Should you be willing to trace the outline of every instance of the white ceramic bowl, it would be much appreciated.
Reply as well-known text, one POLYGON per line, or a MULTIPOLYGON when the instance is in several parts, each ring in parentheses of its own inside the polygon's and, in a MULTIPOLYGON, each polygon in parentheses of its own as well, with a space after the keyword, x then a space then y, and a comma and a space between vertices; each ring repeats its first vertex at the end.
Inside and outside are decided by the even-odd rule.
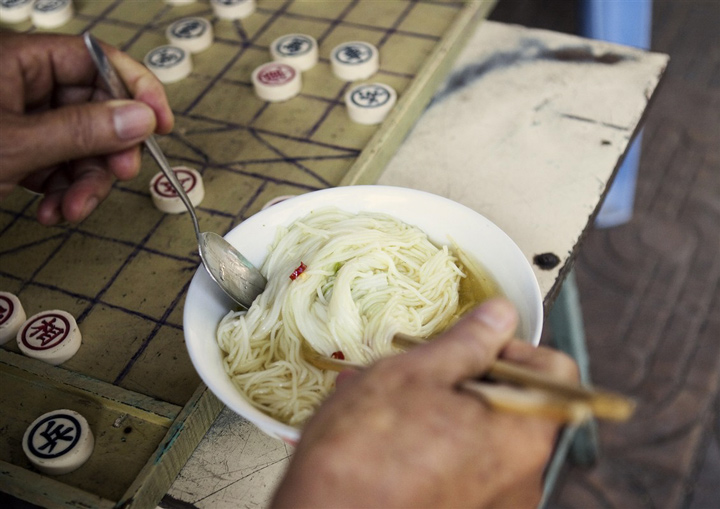
MULTIPOLYGON (((278 226, 287 225, 318 208, 332 206, 351 212, 369 211, 386 213, 422 229, 437 244, 447 244, 449 236, 462 248, 480 262, 495 279, 504 293, 516 305, 520 318, 519 337, 536 345, 540 339, 543 317, 542 299, 536 279, 529 263, 519 248, 504 232, 477 212, 448 199, 424 192, 403 188, 384 186, 353 186, 328 189, 297 196, 272 206, 247 219, 224 237, 243 253, 249 261, 259 267, 265 258, 278 226)), ((184 307, 184 331, 187 348, 195 368, 207 386, 229 408, 252 422, 269 435, 294 443, 300 437, 300 430, 279 422, 253 407, 234 386, 224 370, 221 351, 216 342, 216 328, 220 320, 234 305, 216 285, 201 266, 191 282, 184 307)))

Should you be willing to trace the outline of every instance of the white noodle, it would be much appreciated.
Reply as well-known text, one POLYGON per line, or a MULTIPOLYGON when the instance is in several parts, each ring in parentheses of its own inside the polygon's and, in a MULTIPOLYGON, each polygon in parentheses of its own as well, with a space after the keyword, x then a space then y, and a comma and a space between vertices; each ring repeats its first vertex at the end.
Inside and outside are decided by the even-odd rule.
POLYGON ((460 280, 464 275, 448 248, 434 246, 422 231, 384 214, 372 213, 350 214, 335 208, 326 208, 314 212, 278 232, 261 271, 269 281, 267 287, 247 312, 230 312, 222 319, 217 332, 217 341, 224 353, 225 368, 235 384, 254 405, 281 421, 294 425, 303 423, 334 386, 336 373, 320 370, 305 362, 301 355, 302 338, 327 357, 340 350, 349 362, 368 363, 378 357, 393 353, 392 338, 398 332, 418 337, 428 337, 446 327, 456 317, 460 280), (294 280, 289 277, 302 263, 308 268, 294 280))

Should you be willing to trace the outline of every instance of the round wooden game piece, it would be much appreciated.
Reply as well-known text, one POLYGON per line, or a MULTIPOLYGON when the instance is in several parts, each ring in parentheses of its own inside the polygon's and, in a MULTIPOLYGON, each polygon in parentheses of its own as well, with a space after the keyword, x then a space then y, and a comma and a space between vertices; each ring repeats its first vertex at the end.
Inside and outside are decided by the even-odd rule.
POLYGON ((179 81, 190 75, 192 71, 192 63, 189 52, 176 46, 168 45, 155 48, 144 57, 144 63, 149 70, 163 83, 167 84, 179 81))
POLYGON ((310 69, 316 65, 318 61, 318 45, 316 40, 311 36, 303 34, 288 34, 275 39, 270 46, 270 51, 274 61, 289 64, 301 71, 305 71, 310 69))
POLYGON ((219 18, 228 20, 243 19, 248 17, 254 13, 256 9, 256 4, 255 0, 209 0, 212 6, 216 16, 219 18))
POLYGON ((282 195, 274 198, 273 198, 264 204, 261 208, 261 210, 264 210, 274 205, 282 202, 288 199, 295 197, 297 195, 282 195))
POLYGON ((66 408, 45 413, 32 422, 25 431, 22 442, 23 451, 31 463, 40 471, 50 475, 61 475, 74 471, 84 464, 92 454, 94 447, 94 436, 86 419, 80 414, 66 408))
POLYGON ((373 45, 369 43, 357 41, 353 41, 340 44, 331 50, 331 66, 334 73, 338 78, 347 81, 362 80, 371 76, 379 69, 379 53, 377 48, 373 45))
POLYGON ((184 49, 193 54, 201 52, 209 48, 213 42, 213 29, 211 24, 208 20, 198 17, 188 17, 176 21, 169 26, 166 31, 166 36, 170 44, 184 49))
MULTIPOLYGON (((171 184, 162 172, 158 172, 152 179, 150 185, 150 190, 153 203, 160 211, 174 214, 186 212, 187 209, 179 196, 171 184)), ((202 177, 199 172, 193 169, 185 167, 174 167, 173 170, 193 206, 199 205, 204 197, 204 187, 202 177)))
POLYGON ((0 20, 9 23, 19 23, 25 21, 30 18, 33 10, 34 0, 0 0, 0 20))
POLYGON ((74 15, 74 10, 72 0, 36 0, 31 15, 33 24, 39 28, 55 28, 63 25, 69 21, 74 15))
POLYGON ((270 62, 257 67, 252 74, 252 80, 256 94, 262 99, 273 102, 285 101, 299 94, 302 84, 300 71, 290 65, 278 62, 270 62))
POLYGON ((0 345, 5 343, 11 339, 16 337, 20 328, 27 319, 25 311, 18 297, 8 292, 0 292, 0 345))
POLYGON ((16 337, 18 346, 23 354, 53 365, 58 365, 70 359, 80 348, 82 341, 81 333, 75 319, 70 313, 60 310, 51 310, 38 313, 25 321, 19 330, 16 337))
POLYGON ((381 123, 386 117, 395 104, 397 97, 395 90, 390 86, 380 83, 358 85, 350 89, 345 96, 345 101, 348 113, 352 121, 357 123, 370 125, 381 123))

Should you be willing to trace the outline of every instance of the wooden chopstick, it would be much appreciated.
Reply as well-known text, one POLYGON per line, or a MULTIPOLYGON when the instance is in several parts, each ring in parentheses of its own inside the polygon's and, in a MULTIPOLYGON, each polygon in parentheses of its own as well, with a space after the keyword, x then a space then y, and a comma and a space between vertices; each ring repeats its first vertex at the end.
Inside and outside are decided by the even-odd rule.
MULTIPOLYGON (((558 380, 548 375, 501 360, 496 360, 491 366, 486 376, 493 381, 514 384, 508 385, 469 380, 460 384, 460 388, 477 396, 496 409, 529 415, 540 415, 567 423, 580 423, 592 417, 617 421, 627 420, 634 411, 635 405, 634 401, 620 394, 596 390, 579 385, 558 380)), ((318 368, 339 371, 346 369, 363 369, 367 366, 320 355, 307 342, 303 341, 302 352, 305 359, 318 368)), ((397 333, 393 340, 400 345, 410 347, 423 343, 415 338, 397 333)))
MULTIPOLYGON (((524 387, 539 389, 556 396, 575 401, 583 402, 589 406, 596 417, 610 420, 621 421, 627 420, 633 413, 636 405, 634 401, 620 394, 593 389, 577 384, 560 381, 546 374, 498 359, 490 367, 486 375, 489 378, 498 382, 507 382, 524 387)), ((411 348, 424 342, 420 339, 398 332, 393 338, 393 342, 406 348, 411 348)))
POLYGON ((460 390, 470 393, 484 401, 493 409, 523 415, 544 417, 568 424, 579 424, 588 420, 595 414, 587 402, 560 397, 544 390, 532 388, 521 388, 509 385, 486 383, 475 381, 467 381, 460 384, 460 390))
POLYGON ((578 384, 573 384, 559 381, 545 374, 497 359, 488 371, 487 376, 493 380, 513 383, 521 386, 545 391, 556 396, 575 401, 581 401, 589 405, 594 415, 600 418, 617 421, 625 421, 633 414, 636 405, 634 401, 620 394, 588 388, 578 384))

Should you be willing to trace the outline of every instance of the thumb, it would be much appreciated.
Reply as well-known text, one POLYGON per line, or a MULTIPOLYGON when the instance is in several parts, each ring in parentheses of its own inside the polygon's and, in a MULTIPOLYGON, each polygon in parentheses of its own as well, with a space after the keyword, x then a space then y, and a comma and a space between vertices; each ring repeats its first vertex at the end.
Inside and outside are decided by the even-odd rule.
POLYGON ((152 134, 156 126, 156 115, 149 106, 137 101, 116 100, 110 101, 70 105, 38 114, 24 115, 16 119, 12 137, 18 141, 9 163, 16 172, 26 173, 71 160, 114 153, 136 145, 152 134))
POLYGON ((402 356, 418 375, 453 385, 463 380, 480 376, 488 369, 512 338, 518 323, 518 315, 512 304, 505 299, 499 298, 486 301, 466 314, 451 328, 434 340, 410 351, 402 356))

